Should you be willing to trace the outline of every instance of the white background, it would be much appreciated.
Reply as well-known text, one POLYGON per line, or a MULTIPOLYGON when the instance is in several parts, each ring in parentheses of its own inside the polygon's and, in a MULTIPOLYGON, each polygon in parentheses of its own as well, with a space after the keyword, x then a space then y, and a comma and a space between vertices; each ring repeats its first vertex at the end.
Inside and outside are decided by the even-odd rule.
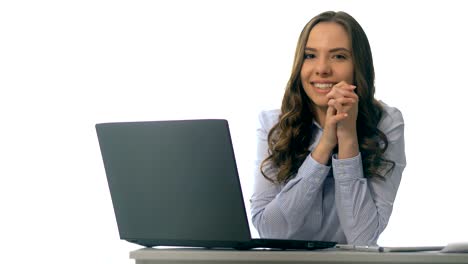
POLYGON ((406 124, 406 147, 408 166, 404 173, 390 223, 378 243, 385 245, 442 245, 450 242, 468 240, 466 151, 467 147, 465 126, 468 52, 467 24, 461 1, 420 2, 416 1, 188 1, 105 1, 101 0, 69 1, 18 1, 0 1, 0 213, 0 262, 5 263, 45 262, 58 264, 61 258, 68 258, 67 263, 130 263, 128 252, 140 247, 119 239, 111 202, 94 127, 97 122, 201 118, 224 118, 229 120, 246 200, 250 197, 252 184, 252 162, 255 151, 255 127, 259 110, 279 107, 291 68, 296 41, 304 25, 315 15, 326 10, 345 10, 356 18, 368 34, 375 60, 377 97, 402 110, 406 124))

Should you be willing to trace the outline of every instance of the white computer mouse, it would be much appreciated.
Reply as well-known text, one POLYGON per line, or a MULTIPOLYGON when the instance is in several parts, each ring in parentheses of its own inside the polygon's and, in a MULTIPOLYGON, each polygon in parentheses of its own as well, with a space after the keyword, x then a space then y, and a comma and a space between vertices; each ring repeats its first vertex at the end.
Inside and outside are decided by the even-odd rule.
POLYGON ((468 253, 468 242, 453 242, 455 243, 450 243, 441 250, 440 252, 445 253, 468 253))

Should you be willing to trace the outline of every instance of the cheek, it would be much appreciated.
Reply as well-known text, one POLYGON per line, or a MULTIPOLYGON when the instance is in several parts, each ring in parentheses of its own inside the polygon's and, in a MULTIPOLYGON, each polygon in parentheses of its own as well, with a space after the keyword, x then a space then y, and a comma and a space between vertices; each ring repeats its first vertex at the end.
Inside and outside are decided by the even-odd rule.
POLYGON ((300 75, 300 79, 302 84, 304 85, 306 81, 307 78, 304 72, 301 70, 300 75))
POLYGON ((304 63, 301 68, 300 75, 301 81, 303 84, 303 86, 305 82, 308 82, 310 75, 310 67, 305 63, 304 63))
POLYGON ((349 83, 352 84, 354 83, 354 71, 350 71, 349 76, 349 83))
POLYGON ((354 68, 352 65, 347 67, 346 68, 344 71, 344 76, 343 76, 346 81, 351 84, 354 83, 354 68))

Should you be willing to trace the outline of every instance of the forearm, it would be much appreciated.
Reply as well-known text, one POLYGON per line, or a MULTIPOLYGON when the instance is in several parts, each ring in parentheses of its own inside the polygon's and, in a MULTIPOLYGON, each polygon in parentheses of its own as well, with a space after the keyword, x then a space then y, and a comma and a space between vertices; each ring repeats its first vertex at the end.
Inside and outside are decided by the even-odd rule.
POLYGON ((338 131, 338 159, 347 159, 355 157, 359 154, 359 146, 357 134, 356 129, 354 128, 348 133, 339 133, 338 131))
POLYGON ((313 204, 322 204, 316 199, 322 199, 321 193, 324 180, 328 174, 330 167, 319 164, 309 156, 301 166, 296 177, 290 181, 276 194, 268 190, 255 190, 251 200, 252 218, 254 225, 262 237, 277 238, 293 238, 297 230, 301 228, 304 222, 305 217, 313 210, 313 204))
POLYGON ((334 146, 328 146, 322 142, 319 142, 319 143, 313 151, 312 150, 311 157, 320 164, 324 165, 328 165, 333 149, 334 146))
POLYGON ((386 223, 381 223, 380 217, 377 209, 368 190, 367 185, 361 181, 354 181, 356 182, 338 183, 336 187, 335 199, 339 218, 348 243, 360 245, 375 245, 379 236, 383 229, 386 223))
POLYGON ((361 157, 359 154, 352 158, 343 160, 337 159, 333 159, 333 168, 335 180, 335 200, 341 225, 347 238, 348 243, 365 245, 372 244, 376 244, 377 240, 385 225, 388 218, 381 218, 378 211, 370 191, 367 180, 363 174, 361 157))

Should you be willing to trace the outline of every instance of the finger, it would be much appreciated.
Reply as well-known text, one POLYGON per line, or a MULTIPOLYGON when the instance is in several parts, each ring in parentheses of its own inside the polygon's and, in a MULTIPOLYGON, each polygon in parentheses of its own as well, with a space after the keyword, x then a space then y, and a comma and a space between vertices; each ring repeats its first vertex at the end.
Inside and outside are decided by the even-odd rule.
POLYGON ((358 97, 354 90, 355 88, 355 86, 353 86, 354 88, 345 88, 334 86, 329 93, 328 92, 326 96, 328 99, 335 98, 346 97, 357 98, 358 97))
POLYGON ((353 90, 357 87, 355 85, 349 84, 345 81, 342 81, 338 83, 333 87, 335 87, 342 89, 353 90))
POLYGON ((343 106, 348 106, 356 103, 357 101, 356 99, 352 98, 343 97, 341 98, 335 99, 331 99, 334 100, 336 104, 337 103, 341 104, 343 106))
POLYGON ((337 91, 335 88, 332 88, 330 92, 326 94, 326 97, 329 99, 342 97, 343 96, 339 93, 337 91))
POLYGON ((336 113, 336 111, 333 107, 329 107, 327 111, 327 126, 335 126, 341 121, 345 120, 348 116, 348 114, 346 113, 336 113))
POLYGON ((357 112, 358 110, 358 105, 356 100, 349 98, 342 98, 337 100, 338 101, 337 103, 341 104, 341 111, 340 109, 339 113, 347 113, 354 116, 357 112))
POLYGON ((328 118, 334 116, 336 113, 336 108, 335 110, 334 106, 332 102, 331 104, 329 100, 329 107, 327 109, 326 117, 328 118))
MULTIPOLYGON (((338 113, 342 113, 345 112, 343 108, 343 105, 339 102, 338 101, 339 99, 337 100, 335 100, 335 104, 334 105, 336 109, 337 114, 338 113)), ((341 99, 343 98, 340 98, 340 100, 341 99)))
POLYGON ((358 95, 353 91, 355 90, 349 90, 337 88, 335 90, 334 88, 333 94, 334 98, 346 97, 358 99, 358 95))
POLYGON ((343 89, 341 88, 348 85, 346 82, 342 81, 333 86, 330 92, 326 95, 328 99, 333 98, 337 98, 342 97, 341 93, 337 90, 343 89))
POLYGON ((336 125, 335 117, 337 113, 336 112, 336 108, 335 110, 334 106, 329 106, 327 109, 326 116, 326 120, 325 127, 332 128, 336 125), (333 127, 330 127, 331 126, 333 127))
POLYGON ((335 99, 331 99, 330 101, 329 99, 328 106, 331 106, 335 108, 338 114, 339 113, 343 112, 343 107, 341 103, 340 103, 335 99))
MULTIPOLYGON (((335 115, 337 114, 337 110, 333 107, 335 106, 329 106, 327 109, 326 116, 326 120, 332 120, 335 115)), ((328 121, 325 122, 328 123, 328 121)))
POLYGON ((336 115, 332 117, 332 121, 334 124, 338 124, 341 121, 346 120, 344 119, 348 118, 348 114, 346 113, 340 113, 336 114, 336 115))

